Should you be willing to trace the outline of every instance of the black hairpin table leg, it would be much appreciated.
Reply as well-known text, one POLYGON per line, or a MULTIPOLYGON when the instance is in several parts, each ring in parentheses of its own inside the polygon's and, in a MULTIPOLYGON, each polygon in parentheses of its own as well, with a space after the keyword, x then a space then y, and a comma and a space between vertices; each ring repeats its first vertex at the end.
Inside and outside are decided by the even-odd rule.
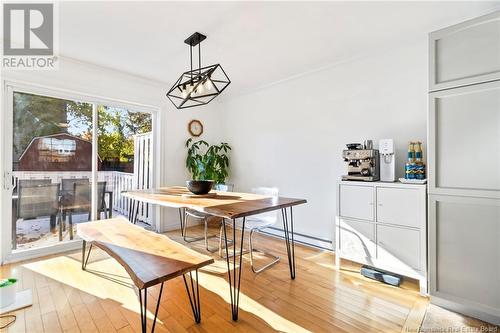
POLYGON ((239 252, 236 252, 236 220, 234 219, 232 220, 233 236, 233 257, 232 255, 233 263, 233 268, 231 273, 230 264, 231 258, 228 252, 229 252, 227 235, 225 219, 223 217, 223 225, 224 235, 226 254, 226 258, 228 274, 228 280, 230 292, 230 296, 232 316, 233 321, 238 321, 239 301, 240 287, 242 267, 243 244, 245 225, 245 218, 243 218, 242 226, 241 231, 241 236, 240 247, 239 252))
MULTIPOLYGON (((140 313, 141 319, 141 329, 142 333, 146 333, 147 331, 147 288, 143 288, 145 289, 139 289, 140 311, 142 312, 140 313)), ((156 322, 159 308, 161 300, 162 292, 164 283, 162 281, 161 285, 160 290, 158 297, 155 313, 152 325, 151 332, 152 333, 154 332, 156 322)))
POLYGON ((181 236, 185 237, 184 236, 184 232, 185 216, 185 208, 179 208, 179 219, 181 230, 181 236))
POLYGON ((85 270, 89 259, 92 248, 92 242, 90 245, 87 255, 86 254, 86 243, 87 243, 84 239, 82 242, 82 270, 85 270))
POLYGON ((296 274, 295 273, 295 265, 294 242, 293 218, 292 206, 290 206, 290 214, 288 215, 286 208, 282 208, 282 215, 284 230, 285 242, 287 253, 291 279, 295 279, 296 274))

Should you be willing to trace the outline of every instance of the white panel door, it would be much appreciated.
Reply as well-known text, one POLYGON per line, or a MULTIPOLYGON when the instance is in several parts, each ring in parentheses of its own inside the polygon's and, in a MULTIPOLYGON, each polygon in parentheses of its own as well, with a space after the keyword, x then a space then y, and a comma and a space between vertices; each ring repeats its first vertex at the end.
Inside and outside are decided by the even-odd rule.
POLYGON ((421 270, 420 241, 420 230, 409 229, 391 226, 377 225, 377 258, 385 267, 389 267, 398 270, 408 271, 417 270, 421 270))
POLYGON ((339 215, 343 217, 355 218, 372 221, 374 220, 374 188, 370 186, 345 185, 341 183, 340 188, 340 208, 339 215))
POLYGON ((430 195, 429 243, 430 259, 431 295, 435 295, 443 298, 455 300, 459 302, 497 315, 497 324, 500 320, 500 200, 492 199, 445 196, 436 196, 430 195))
POLYGON ((500 79, 500 10, 493 13, 434 32, 430 34, 430 90, 432 91, 500 79))
POLYGON ((429 177, 430 193, 436 194, 465 195, 492 197, 500 197, 500 81, 447 90, 430 94, 429 117, 429 177))
POLYGON ((406 226, 419 228, 425 212, 425 197, 417 188, 413 189, 409 188, 397 188, 377 187, 377 221, 383 223, 402 225, 406 226))

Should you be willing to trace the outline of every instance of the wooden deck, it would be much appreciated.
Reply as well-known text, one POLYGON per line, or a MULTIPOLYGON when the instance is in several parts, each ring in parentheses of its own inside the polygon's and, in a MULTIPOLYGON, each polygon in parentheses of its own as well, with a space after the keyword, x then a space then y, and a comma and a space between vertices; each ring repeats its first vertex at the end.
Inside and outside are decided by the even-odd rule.
MULTIPOLYGON (((417 332, 428 304, 428 299, 418 296, 418 284, 406 281, 401 288, 392 287, 361 277, 356 270, 356 266, 346 263, 340 273, 334 269, 334 254, 301 246, 296 247, 297 280, 290 280, 285 247, 282 241, 273 238, 257 235, 255 244, 279 255, 283 258, 276 266, 258 275, 251 273, 248 257, 244 258, 240 307, 240 319, 236 323, 231 321, 226 262, 214 255, 216 262, 200 270, 200 293, 202 305, 202 321, 199 326, 194 323, 182 279, 177 278, 167 282, 164 289, 156 328, 157 332, 381 332, 417 332)), ((81 270, 81 252, 70 253, 1 267, 1 276, 18 276, 21 280, 20 288, 34 288, 34 303, 32 307, 17 312, 18 320, 6 332, 140 332, 139 304, 136 290, 124 269, 114 260, 101 251, 95 251, 90 260, 86 272, 81 270)), ((158 287, 150 289, 150 297, 155 300, 159 291, 158 287)), ((169 233, 170 237, 180 241, 180 237, 177 231, 169 233)), ((195 248, 200 250, 204 247, 201 241, 195 248)), ((151 312, 156 301, 151 301, 151 312)))

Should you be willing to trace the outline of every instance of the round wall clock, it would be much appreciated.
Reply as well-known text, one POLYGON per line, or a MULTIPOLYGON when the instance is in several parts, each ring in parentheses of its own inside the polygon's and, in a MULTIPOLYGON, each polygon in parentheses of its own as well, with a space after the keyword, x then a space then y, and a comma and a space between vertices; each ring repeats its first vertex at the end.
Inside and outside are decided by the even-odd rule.
POLYGON ((191 120, 188 125, 188 130, 191 135, 195 137, 199 137, 203 132, 203 127, 202 123, 198 120, 191 120))

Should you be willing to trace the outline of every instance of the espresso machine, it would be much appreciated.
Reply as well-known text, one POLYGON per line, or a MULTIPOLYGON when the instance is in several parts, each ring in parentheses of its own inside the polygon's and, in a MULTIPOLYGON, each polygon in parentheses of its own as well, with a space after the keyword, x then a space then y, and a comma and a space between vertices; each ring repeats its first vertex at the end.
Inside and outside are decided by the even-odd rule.
POLYGON ((347 175, 342 175, 342 180, 369 181, 379 181, 379 151, 373 148, 373 144, 372 140, 366 140, 364 144, 354 143, 347 144, 347 149, 343 150, 342 156, 347 164, 347 175))

